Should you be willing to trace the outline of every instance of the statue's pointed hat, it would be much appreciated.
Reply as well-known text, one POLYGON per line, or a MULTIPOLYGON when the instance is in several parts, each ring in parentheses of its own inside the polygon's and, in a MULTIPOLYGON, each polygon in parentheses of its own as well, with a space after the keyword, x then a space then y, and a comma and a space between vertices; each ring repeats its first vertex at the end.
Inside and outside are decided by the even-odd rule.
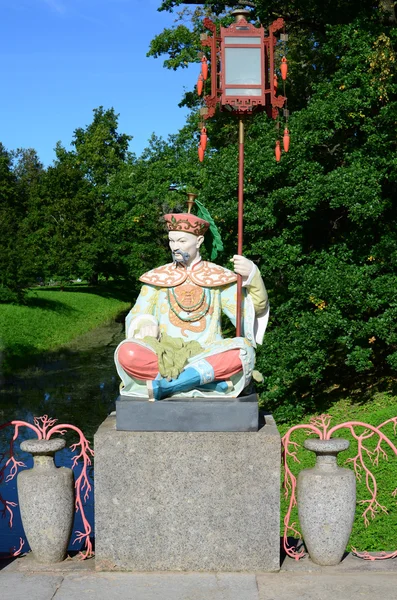
POLYGON ((219 231, 209 212, 201 202, 197 201, 195 194, 188 193, 188 213, 172 213, 164 215, 168 231, 178 231, 190 233, 197 236, 203 235, 203 237, 209 228, 211 234, 205 238, 205 245, 212 261, 223 249, 223 245, 219 231), (191 208, 195 203, 198 208, 198 216, 191 213, 191 208))
POLYGON ((177 213, 173 214, 166 214, 164 217, 168 231, 178 231, 190 233, 196 236, 204 235, 210 226, 209 222, 197 216, 190 213, 177 213))

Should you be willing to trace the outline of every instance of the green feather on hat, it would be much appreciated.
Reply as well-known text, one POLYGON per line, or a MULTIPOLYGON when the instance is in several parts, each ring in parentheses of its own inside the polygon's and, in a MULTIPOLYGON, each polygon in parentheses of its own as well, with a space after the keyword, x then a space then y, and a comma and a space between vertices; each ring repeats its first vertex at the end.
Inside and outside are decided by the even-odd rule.
POLYGON ((206 220, 209 224, 209 230, 206 235, 204 239, 204 243, 208 253, 211 261, 217 259, 218 253, 222 252, 224 248, 219 230, 209 212, 203 204, 196 199, 195 203, 198 209, 197 212, 197 216, 202 219, 206 220))

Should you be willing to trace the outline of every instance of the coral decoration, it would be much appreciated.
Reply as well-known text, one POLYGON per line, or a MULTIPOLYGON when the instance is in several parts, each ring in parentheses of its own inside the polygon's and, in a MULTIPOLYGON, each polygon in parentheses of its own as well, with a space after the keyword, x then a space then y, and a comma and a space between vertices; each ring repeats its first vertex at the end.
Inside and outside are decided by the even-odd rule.
POLYGON ((202 127, 201 131, 200 140, 200 145, 202 148, 204 152, 205 152, 207 144, 207 131, 205 127, 202 127))
POLYGON ((275 157, 277 162, 279 162, 281 158, 281 154, 280 141, 278 140, 276 141, 275 152, 275 157))
POLYGON ((283 142, 283 147, 285 152, 288 152, 289 150, 290 141, 290 137, 288 128, 286 128, 284 129, 283 142))
MULTIPOLYGON (((298 430, 304 430, 307 435, 315 434, 322 440, 329 440, 334 433, 342 429, 348 429, 353 437, 357 442, 357 453, 355 457, 347 459, 346 463, 351 463, 358 481, 365 475, 365 482, 370 498, 359 502, 366 507, 362 514, 365 526, 369 526, 369 518, 374 519, 379 512, 387 513, 387 509, 377 499, 377 485, 376 478, 367 464, 369 460, 374 466, 378 466, 379 458, 387 460, 387 454, 382 446, 382 442, 387 445, 397 458, 397 448, 381 430, 386 424, 393 424, 395 433, 397 426, 397 417, 390 418, 377 427, 358 421, 348 421, 330 428, 332 416, 324 414, 310 419, 309 424, 303 424, 295 426, 288 430, 282 440, 283 451, 284 481, 285 498, 289 500, 289 505, 284 521, 283 547, 287 555, 297 560, 303 557, 305 552, 289 545, 288 539, 291 535, 300 539, 302 535, 297 531, 295 523, 289 523, 293 507, 297 505, 296 494, 297 479, 293 474, 288 463, 288 458, 298 463, 297 452, 299 444, 291 439, 292 434, 298 430), (364 443, 374 436, 378 436, 377 445, 373 451, 364 443), (362 428, 362 433, 357 432, 357 428, 362 428)), ((353 554, 360 558, 373 561, 397 557, 397 550, 392 552, 383 552, 375 556, 365 552, 359 552, 352 547, 353 554)), ((397 489, 392 492, 393 497, 397 495, 397 489)))
POLYGON ((199 161, 202 162, 203 162, 204 158, 204 150, 200 143, 200 145, 198 147, 198 153, 199 161))
POLYGON ((274 94, 276 94, 278 86, 278 79, 276 74, 274 74, 273 78, 273 82, 274 94))
POLYGON ((208 76, 208 64, 207 59, 204 55, 201 60, 202 62, 201 68, 202 76, 204 80, 207 80, 208 76))
POLYGON ((201 73, 200 74, 197 83, 197 92, 199 96, 201 96, 203 89, 203 77, 201 73))
MULTIPOLYGON (((92 529, 85 515, 84 504, 88 499, 92 488, 88 478, 88 468, 91 464, 91 458, 94 454, 87 439, 79 428, 69 424, 56 425, 57 420, 44 416, 34 419, 34 425, 24 421, 12 421, 0 426, 0 430, 8 426, 14 426, 14 434, 11 441, 8 453, 0 457, 0 481, 10 482, 16 475, 19 467, 27 467, 24 463, 15 459, 14 454, 14 444, 19 434, 19 427, 26 427, 34 431, 38 439, 49 440, 53 434, 64 435, 68 429, 76 432, 79 438, 78 442, 69 446, 73 452, 79 447, 79 453, 73 457, 72 468, 73 470, 81 459, 83 466, 81 473, 75 482, 75 506, 76 512, 80 512, 83 524, 84 531, 77 531, 73 544, 77 541, 84 541, 86 551, 81 551, 79 556, 83 559, 89 558, 94 555, 90 536, 92 529), (9 466, 9 474, 5 477, 5 471, 9 466), (2 466, 1 463, 8 455, 8 458, 2 466)), ((13 508, 17 506, 15 503, 4 500, 0 495, 0 502, 3 506, 2 515, 8 516, 10 529, 13 523, 13 508)), ((10 555, 16 556, 21 553, 24 542, 21 538, 19 548, 10 555)))
POLYGON ((285 55, 282 59, 281 66, 280 65, 281 75, 283 80, 286 80, 288 71, 288 63, 286 58, 285 55))

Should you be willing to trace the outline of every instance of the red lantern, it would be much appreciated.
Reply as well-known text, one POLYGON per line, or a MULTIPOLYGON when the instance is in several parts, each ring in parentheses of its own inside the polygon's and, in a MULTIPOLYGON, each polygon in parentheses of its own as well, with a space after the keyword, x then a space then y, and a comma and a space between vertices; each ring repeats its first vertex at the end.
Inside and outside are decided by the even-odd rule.
POLYGON ((200 145, 198 147, 198 153, 199 161, 202 162, 203 162, 204 158, 204 150, 200 143, 200 145))
POLYGON ((280 65, 281 75, 283 80, 286 80, 287 76, 288 69, 288 65, 286 57, 282 57, 281 67, 280 65))
POLYGON ((273 80, 274 94, 276 94, 278 86, 278 79, 276 74, 274 74, 273 80))
POLYGON ((275 157, 277 162, 279 162, 281 158, 281 153, 280 142, 278 139, 276 142, 275 153, 275 157))
POLYGON ((288 128, 286 128, 284 129, 283 142, 283 147, 285 152, 288 152, 290 143, 290 137, 288 128))
POLYGON ((206 150, 207 140, 207 131, 205 127, 202 127, 201 131, 200 140, 200 145, 204 151, 206 150))
POLYGON ((200 74, 197 83, 197 92, 199 96, 201 96, 203 89, 203 77, 201 73, 200 74))
POLYGON ((208 64, 207 59, 204 55, 201 60, 202 62, 202 67, 201 65, 203 79, 206 80, 208 76, 208 64))

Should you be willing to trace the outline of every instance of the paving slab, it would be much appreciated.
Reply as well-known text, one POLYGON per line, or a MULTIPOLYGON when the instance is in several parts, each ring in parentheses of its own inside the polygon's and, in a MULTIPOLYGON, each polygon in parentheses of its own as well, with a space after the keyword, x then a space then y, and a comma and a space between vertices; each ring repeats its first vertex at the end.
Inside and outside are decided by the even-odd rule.
POLYGON ((95 559, 81 560, 79 556, 77 555, 70 557, 59 563, 40 563, 34 560, 33 553, 30 552, 15 559, 6 564, 5 561, 0 561, 0 569, 2 568, 7 572, 30 573, 34 573, 39 574, 44 573, 57 574, 64 574, 72 572, 91 571, 95 571, 95 559))
POLYGON ((93 574, 66 575, 62 584, 55 596, 54 600, 109 600, 115 599, 120 600, 258 600, 258 592, 255 574, 202 574, 198 573, 178 574, 147 574, 102 572, 93 574))
POLYGON ((306 558, 298 562, 291 559, 285 560, 279 573, 187 573, 165 572, 161 573, 99 572, 94 570, 94 560, 82 562, 75 558, 56 565, 41 565, 27 557, 21 557, 9 564, 5 560, 0 563, 0 600, 106 600, 340 600, 397 600, 397 559, 372 562, 361 560, 350 555, 340 565, 333 567, 319 567, 306 558))
POLYGON ((292 572, 282 572, 278 574, 266 574, 257 576, 258 592, 258 600, 379 600, 395 600, 397 596, 397 573, 333 573, 327 574, 323 572, 300 573, 292 572))
POLYGON ((1 600, 24 600, 28 598, 30 600, 52 600, 63 581, 63 576, 59 575, 24 574, 0 571, 0 596, 1 600))
MULTIPOLYGON (((332 570, 332 573, 361 572, 369 573, 384 572, 393 573, 397 574, 397 559, 370 560, 366 560, 357 557, 349 553, 339 564, 331 567, 321 566, 313 563, 307 555, 298 561, 287 556, 282 563, 281 568, 282 571, 296 572, 298 573, 309 572, 324 573, 329 574, 332 570)), ((382 554, 373 552, 370 556, 373 558, 382 556, 382 554)), ((397 599, 397 591, 396 596, 397 599)))

